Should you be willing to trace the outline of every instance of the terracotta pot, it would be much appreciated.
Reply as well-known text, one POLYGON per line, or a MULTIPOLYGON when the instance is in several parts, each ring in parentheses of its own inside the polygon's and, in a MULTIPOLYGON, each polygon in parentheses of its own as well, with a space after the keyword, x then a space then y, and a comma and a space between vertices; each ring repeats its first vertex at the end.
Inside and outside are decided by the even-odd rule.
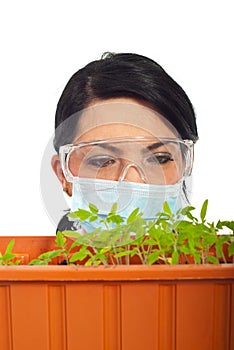
MULTIPOLYGON (((0 267, 0 349, 7 350, 92 350, 138 350, 142 349, 169 350, 234 350, 234 264, 221 264, 219 265, 180 265, 168 266, 164 265, 146 266, 139 265, 111 267, 55 266, 12 266, 0 267)), ((27 254, 27 259, 32 259, 42 252, 53 248, 54 237, 16 237, 14 252, 27 254)), ((3 251, 12 237, 2 237, 0 241, 0 251, 3 251)))

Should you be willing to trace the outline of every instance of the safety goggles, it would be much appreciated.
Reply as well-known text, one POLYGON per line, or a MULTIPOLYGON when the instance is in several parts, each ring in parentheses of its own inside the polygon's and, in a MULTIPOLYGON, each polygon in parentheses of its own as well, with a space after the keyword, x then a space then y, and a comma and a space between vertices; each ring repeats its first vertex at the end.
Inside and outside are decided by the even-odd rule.
POLYGON ((193 141, 176 138, 154 137, 135 136, 133 137, 115 138, 64 145, 60 147, 59 152, 62 169, 68 182, 73 182, 75 177, 88 178, 92 178, 121 181, 127 179, 128 173, 133 167, 141 179, 145 183, 161 185, 177 183, 181 179, 190 175, 193 163, 193 141))

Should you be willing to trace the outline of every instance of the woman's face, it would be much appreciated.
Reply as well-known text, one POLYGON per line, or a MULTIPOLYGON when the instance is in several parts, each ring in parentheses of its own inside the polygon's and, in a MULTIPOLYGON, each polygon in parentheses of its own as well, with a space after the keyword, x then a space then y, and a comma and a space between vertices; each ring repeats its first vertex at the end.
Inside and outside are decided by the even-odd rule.
POLYGON ((158 113, 147 107, 143 104, 133 99, 127 98, 114 98, 106 100, 97 101, 84 110, 79 118, 76 135, 72 143, 78 145, 84 142, 121 138, 122 142, 112 143, 111 141, 102 145, 88 145, 77 150, 79 151, 74 151, 69 161, 69 167, 73 176, 88 177, 94 177, 117 181, 122 174, 122 180, 134 182, 145 182, 154 183, 162 185, 177 183, 180 171, 178 164, 181 163, 181 152, 175 151, 170 143, 162 144, 159 138, 175 138, 179 137, 178 133, 170 123, 158 113), (136 137, 145 137, 145 139, 138 141, 130 139, 136 137), (157 137, 153 140, 149 138, 157 137), (173 158, 177 157, 176 162, 173 158), (169 155, 170 151, 173 155, 169 155))

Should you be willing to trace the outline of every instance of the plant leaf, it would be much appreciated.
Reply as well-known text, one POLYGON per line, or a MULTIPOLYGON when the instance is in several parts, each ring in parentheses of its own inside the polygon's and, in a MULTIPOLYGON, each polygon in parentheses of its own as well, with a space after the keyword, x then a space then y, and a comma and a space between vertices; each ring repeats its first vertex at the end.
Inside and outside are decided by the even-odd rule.
POLYGON ((98 209, 94 204, 90 203, 89 202, 89 207, 90 211, 94 214, 97 214, 99 210, 98 209))
POLYGON ((139 211, 139 208, 137 208, 131 212, 127 219, 127 224, 129 224, 133 222, 137 217, 139 213, 140 209, 139 211))
POLYGON ((117 210, 117 203, 115 202, 112 206, 110 212, 110 214, 116 214, 117 210))
POLYGON ((216 226, 217 228, 222 229, 224 227, 226 227, 233 231, 234 234, 234 221, 221 221, 219 220, 216 226))
POLYGON ((171 209, 167 201, 165 201, 163 207, 164 212, 169 215, 170 215, 171 217, 172 213, 171 209))
POLYGON ((174 251, 172 254, 172 264, 178 264, 179 259, 179 255, 178 251, 174 251))
POLYGON ((200 212, 200 217, 203 223, 205 220, 205 219, 207 211, 208 203, 208 199, 206 199, 203 204, 200 212))
POLYGON ((64 252, 64 250, 62 249, 58 249, 60 250, 55 250, 46 252, 41 254, 38 258, 40 259, 47 260, 47 259, 51 260, 51 259, 56 257, 60 255, 60 254, 64 252))
POLYGON ((151 265, 158 261, 159 257, 159 252, 160 251, 156 250, 148 256, 148 264, 151 265))
POLYGON ((80 250, 80 251, 73 254, 69 260, 69 262, 71 262, 82 261, 88 256, 88 252, 85 250, 80 250))
POLYGON ((5 253, 3 257, 2 258, 3 261, 7 261, 12 259, 15 258, 16 255, 11 253, 5 253))
POLYGON ((63 235, 64 235, 68 237, 79 239, 82 235, 75 231, 69 230, 65 230, 63 231, 63 235))
POLYGON ((43 261, 39 259, 34 259, 30 261, 29 264, 30 265, 43 265, 43 261))
POLYGON ((66 239, 62 232, 58 231, 56 236, 55 243, 56 241, 56 246, 59 247, 64 247, 65 243, 66 243, 66 239))
POLYGON ((125 251, 124 251, 114 254, 114 257, 117 258, 118 258, 130 255, 132 254, 131 250, 127 250, 125 251))
POLYGON ((6 249, 5 254, 5 255, 11 253, 14 245, 15 244, 15 240, 13 238, 9 243, 6 249))
POLYGON ((81 221, 87 220, 91 215, 92 217, 92 213, 86 210, 82 209, 78 209, 77 211, 69 213, 68 216, 68 217, 78 219, 81 221))
POLYGON ((208 257, 207 255, 207 262, 214 264, 219 264, 219 262, 218 258, 217 258, 214 256, 209 255, 208 257))

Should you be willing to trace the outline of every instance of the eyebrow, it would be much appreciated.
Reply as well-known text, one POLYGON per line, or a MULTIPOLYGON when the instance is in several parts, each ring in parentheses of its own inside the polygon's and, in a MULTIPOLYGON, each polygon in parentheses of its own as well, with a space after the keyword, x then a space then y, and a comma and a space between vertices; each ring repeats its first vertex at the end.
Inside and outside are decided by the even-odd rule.
POLYGON ((154 143, 148 146, 144 149, 143 148, 143 153, 147 153, 145 152, 150 151, 158 148, 164 145, 166 143, 164 142, 165 143, 159 142, 155 142, 157 143, 154 143))
POLYGON ((117 147, 114 146, 107 143, 98 143, 94 145, 108 150, 118 154, 123 154, 123 151, 117 147))

